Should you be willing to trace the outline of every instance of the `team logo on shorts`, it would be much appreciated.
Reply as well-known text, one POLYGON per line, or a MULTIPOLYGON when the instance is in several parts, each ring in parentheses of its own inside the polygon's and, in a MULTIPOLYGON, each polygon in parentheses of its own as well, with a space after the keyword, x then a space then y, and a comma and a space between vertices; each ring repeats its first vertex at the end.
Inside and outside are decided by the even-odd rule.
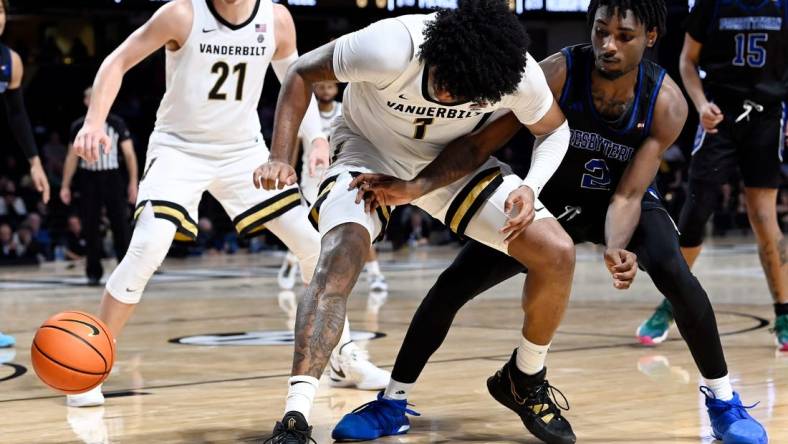
MULTIPOLYGON (((172 339, 168 342, 185 345, 212 346, 241 346, 292 345, 294 342, 294 335, 293 331, 287 330, 273 330, 271 331, 256 331, 244 332, 216 333, 181 337, 172 339)), ((351 331, 351 337, 354 341, 373 340, 387 336, 382 332, 359 331, 351 331)))

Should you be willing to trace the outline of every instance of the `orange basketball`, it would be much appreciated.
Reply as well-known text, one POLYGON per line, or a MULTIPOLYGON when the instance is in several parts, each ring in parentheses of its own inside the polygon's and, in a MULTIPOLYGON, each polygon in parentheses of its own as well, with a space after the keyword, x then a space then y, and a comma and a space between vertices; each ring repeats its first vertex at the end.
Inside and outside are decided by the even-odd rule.
POLYGON ((67 394, 76 394, 85 392, 95 387, 105 380, 111 371, 115 356, 115 348, 114 339, 105 324, 95 317, 86 313, 77 311, 66 311, 53 316, 43 323, 36 333, 31 349, 31 358, 34 370, 41 380, 50 387, 67 394))

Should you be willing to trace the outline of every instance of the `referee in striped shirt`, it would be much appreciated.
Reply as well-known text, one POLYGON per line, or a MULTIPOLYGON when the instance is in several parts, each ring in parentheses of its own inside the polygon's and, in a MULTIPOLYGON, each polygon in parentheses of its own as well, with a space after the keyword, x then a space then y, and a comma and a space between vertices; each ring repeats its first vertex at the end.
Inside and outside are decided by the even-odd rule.
MULTIPOLYGON (((71 202, 71 183, 79 163, 78 188, 81 198, 81 211, 82 223, 87 244, 87 258, 86 269, 89 285, 99 285, 103 272, 101 260, 103 250, 100 227, 102 208, 106 209, 113 237, 115 253, 119 263, 123 257, 128 247, 130 236, 128 205, 136 202, 138 183, 138 165, 130 133, 124 122, 120 117, 110 114, 105 124, 106 131, 111 140, 111 148, 107 154, 102 151, 97 162, 90 163, 78 158, 70 142, 64 168, 63 181, 60 195, 63 202, 68 206, 71 202), (124 187, 124 178, 120 170, 119 156, 122 152, 129 177, 128 185, 124 187)), ((73 141, 84 120, 84 115, 71 125, 70 141, 73 141)), ((92 87, 84 91, 84 103, 87 108, 90 101, 92 87)))

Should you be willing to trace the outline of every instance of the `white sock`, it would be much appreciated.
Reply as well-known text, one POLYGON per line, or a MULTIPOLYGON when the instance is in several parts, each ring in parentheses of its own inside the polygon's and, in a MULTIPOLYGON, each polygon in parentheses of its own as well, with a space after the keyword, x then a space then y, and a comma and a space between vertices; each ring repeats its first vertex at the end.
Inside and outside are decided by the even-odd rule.
POLYGON ((538 345, 532 343, 523 337, 517 349, 516 358, 516 365, 519 370, 528 375, 534 375, 538 373, 543 369, 550 343, 546 345, 538 345))
POLYGON ((288 384, 289 382, 288 394, 286 400, 285 413, 292 411, 296 411, 302 414, 308 422, 311 409, 318 386, 319 380, 313 377, 304 375, 289 377, 288 384))
POLYGON ((375 261, 370 261, 366 263, 365 268, 366 272, 372 275, 380 275, 381 273, 378 260, 373 260, 375 261))
POLYGON ((727 374, 721 378, 713 379, 706 379, 706 384, 712 391, 717 399, 724 401, 728 401, 733 399, 733 390, 730 381, 729 375, 727 374))
POLYGON ((394 400, 407 400, 409 392, 413 387, 416 383, 404 383, 396 381, 392 378, 384 392, 383 397, 387 399, 394 400))

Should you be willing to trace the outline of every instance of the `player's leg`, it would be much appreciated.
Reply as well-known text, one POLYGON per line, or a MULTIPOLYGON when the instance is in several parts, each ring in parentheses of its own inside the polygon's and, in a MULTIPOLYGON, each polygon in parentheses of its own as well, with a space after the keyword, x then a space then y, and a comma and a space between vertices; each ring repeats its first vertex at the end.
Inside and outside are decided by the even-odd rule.
POLYGON ((681 254, 675 225, 663 208, 653 207, 643 209, 640 221, 629 248, 637 254, 639 263, 647 272, 660 292, 671 302, 677 325, 708 387, 704 392, 715 436, 724 442, 753 443, 765 442, 766 433, 762 426, 748 414, 737 394, 733 392, 712 306, 707 295, 681 254))
MULTIPOLYGON (((148 164, 144 178, 140 184, 138 204, 135 214, 136 223, 126 255, 108 279, 99 309, 99 317, 110 329, 114 338, 118 340, 126 323, 133 313, 150 278, 166 256, 174 237, 193 238, 197 236, 196 217, 197 207, 203 191, 212 177, 212 169, 204 160, 179 152, 170 146, 162 150, 152 145, 148 155, 148 164)), ((103 404, 103 396, 99 386, 87 393, 67 396, 69 406, 77 407, 103 404)))
POLYGON ((322 183, 320 195, 310 213, 310 219, 318 226, 322 236, 319 259, 313 276, 299 305, 296 322, 294 358, 283 420, 276 425, 271 440, 286 436, 288 432, 285 425, 292 421, 308 434, 308 418, 318 385, 318 379, 324 370, 332 352, 339 342, 345 323, 347 299, 360 274, 371 243, 383 230, 389 214, 388 208, 372 214, 366 213, 362 204, 355 204, 355 191, 347 190, 352 177, 349 172, 336 168, 334 173, 322 183))
POLYGON ((100 224, 102 205, 102 189, 106 186, 104 172, 84 171, 81 178, 81 217, 86 240, 86 275, 90 286, 100 286, 100 280, 103 274, 103 268, 101 264, 101 259, 103 247, 100 230, 100 224))
POLYGON ((748 217, 757 242, 760 260, 774 304, 775 314, 775 330, 777 346, 783 351, 788 351, 788 243, 779 226, 776 206, 779 188, 782 182, 781 168, 783 147, 785 142, 783 134, 784 124, 782 109, 778 110, 773 107, 753 117, 749 128, 750 134, 740 145, 740 167, 745 187, 745 197, 748 217))
POLYGON ((410 427, 406 414, 409 393, 430 357, 442 344, 458 311, 474 297, 525 270, 521 264, 504 253, 471 240, 464 246, 453 262, 439 277, 422 302, 414 315, 397 357, 390 382, 385 391, 378 395, 377 399, 364 408, 345 415, 335 428, 331 436, 338 440, 370 440, 385 436, 406 433, 410 427))
POLYGON ((788 351, 788 244, 778 224, 777 217, 776 204, 778 189, 764 188, 745 188, 745 193, 748 217, 757 241, 760 261, 767 279, 767 283, 773 299, 776 319, 774 329, 776 336, 777 346, 783 351, 788 351))
POLYGON ((367 281, 371 291, 384 292, 388 290, 388 285, 382 272, 379 265, 377 253, 373 244, 370 248, 364 270, 367 274, 367 281))
POLYGON ((117 260, 119 264, 124 257, 128 248, 130 240, 129 232, 128 211, 128 205, 124 192, 125 188, 121 174, 118 172, 113 172, 108 175, 109 184, 103 195, 103 199, 110 225, 113 237, 113 243, 117 260))
POLYGON ((537 199, 535 220, 524 232, 507 245, 504 241, 505 237, 500 231, 509 218, 503 206, 510 193, 521 185, 521 178, 507 173, 508 167, 491 158, 472 175, 445 188, 429 194, 414 202, 433 216, 444 221, 453 231, 508 254, 529 270, 523 294, 524 321, 520 343, 505 366, 488 380, 488 391, 500 402, 517 413, 530 432, 545 441, 573 443, 575 437, 568 422, 548 394, 549 385, 546 379, 545 358, 554 334, 563 316, 569 298, 575 261, 574 243, 549 212, 537 199))
MULTIPOLYGON (((682 207, 679 219, 680 244, 682 255, 691 269, 701 250, 707 223, 719 201, 721 193, 721 185, 727 181, 731 173, 737 166, 738 160, 735 146, 732 139, 730 122, 726 120, 719 125, 717 134, 708 134, 699 126, 689 172, 689 186, 686 201, 682 207)), ((664 341, 674 320, 671 304, 664 298, 653 314, 638 326, 636 335, 641 345, 654 346, 664 341)))

